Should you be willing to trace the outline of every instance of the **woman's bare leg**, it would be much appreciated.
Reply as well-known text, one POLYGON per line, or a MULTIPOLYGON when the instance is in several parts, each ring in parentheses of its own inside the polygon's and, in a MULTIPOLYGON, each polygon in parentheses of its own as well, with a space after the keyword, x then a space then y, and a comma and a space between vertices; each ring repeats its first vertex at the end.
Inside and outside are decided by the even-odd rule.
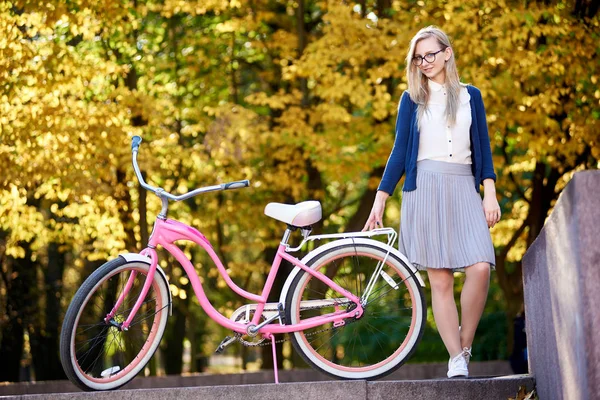
POLYGON ((431 288, 432 298, 432 308, 436 324, 441 337, 451 357, 458 355, 462 350, 459 333, 458 316, 457 308, 455 303, 453 287, 454 285, 454 276, 452 271, 448 269, 433 269, 429 268, 427 271, 431 288))
POLYGON ((461 295, 461 319, 460 340, 461 348, 472 346, 475 333, 484 309, 488 294, 490 275, 490 265, 486 262, 480 262, 464 269, 466 276, 461 295))

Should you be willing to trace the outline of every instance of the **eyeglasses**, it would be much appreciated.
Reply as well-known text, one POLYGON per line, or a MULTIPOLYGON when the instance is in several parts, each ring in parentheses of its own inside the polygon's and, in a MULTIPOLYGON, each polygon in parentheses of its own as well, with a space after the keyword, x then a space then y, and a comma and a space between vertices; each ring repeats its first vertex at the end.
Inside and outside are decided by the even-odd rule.
POLYGON ((420 66, 423 62, 423 60, 427 61, 428 63, 432 63, 434 62, 436 58, 436 54, 437 54, 445 50, 447 48, 443 48, 436 52, 432 53, 428 53, 423 56, 418 55, 412 58, 412 64, 416 66, 420 66))

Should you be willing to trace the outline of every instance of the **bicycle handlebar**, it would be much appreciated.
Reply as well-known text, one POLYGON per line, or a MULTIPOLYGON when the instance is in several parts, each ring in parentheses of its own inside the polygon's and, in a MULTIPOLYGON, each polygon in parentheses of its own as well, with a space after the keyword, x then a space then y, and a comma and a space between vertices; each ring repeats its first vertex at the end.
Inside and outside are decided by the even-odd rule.
POLYGON ((146 183, 142 175, 137 162, 137 155, 142 139, 139 135, 132 138, 132 156, 134 171, 142 187, 155 193, 160 197, 165 197, 171 200, 178 201, 184 200, 195 196, 202 193, 248 187, 250 184, 249 180, 236 181, 227 183, 199 188, 180 195, 174 195, 161 188, 154 187, 146 183))
POLYGON ((133 136, 132 141, 132 151, 137 151, 142 141, 142 138, 139 136, 133 136))

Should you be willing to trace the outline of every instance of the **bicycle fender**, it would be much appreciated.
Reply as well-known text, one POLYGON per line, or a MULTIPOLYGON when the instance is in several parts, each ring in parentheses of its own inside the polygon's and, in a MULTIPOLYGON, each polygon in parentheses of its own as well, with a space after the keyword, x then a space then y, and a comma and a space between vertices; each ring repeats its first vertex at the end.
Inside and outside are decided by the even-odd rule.
MULTIPOLYGON (((151 261, 150 258, 141 255, 137 253, 125 253, 118 256, 129 262, 141 262, 146 264, 151 265, 151 261)), ((171 291, 169 286, 169 282, 165 273, 159 265, 156 266, 156 271, 159 272, 164 279, 167 284, 169 299, 169 316, 172 316, 172 296, 171 291)))
MULTIPOLYGON (((307 265, 307 263, 324 252, 338 246, 349 244, 365 244, 377 247, 384 251, 388 251, 396 257, 403 261, 414 275, 422 287, 426 286, 418 270, 408 261, 407 257, 395 248, 376 240, 365 238, 347 238, 331 242, 317 248, 310 252, 300 260, 303 264, 307 265)), ((294 267, 285 282, 280 295, 280 303, 284 304, 290 287, 294 279, 302 270, 300 267, 294 267)))

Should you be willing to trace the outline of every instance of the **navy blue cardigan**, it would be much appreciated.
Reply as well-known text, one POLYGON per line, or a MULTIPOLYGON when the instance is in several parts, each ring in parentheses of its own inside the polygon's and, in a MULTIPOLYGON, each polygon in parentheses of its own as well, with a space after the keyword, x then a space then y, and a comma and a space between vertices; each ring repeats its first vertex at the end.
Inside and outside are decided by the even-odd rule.
MULTIPOLYGON (((417 125, 417 106, 410 98, 409 94, 406 90, 401 98, 396 123, 396 133, 395 142, 387 163, 381 182, 378 189, 391 195, 403 174, 406 173, 403 191, 412 191, 416 189, 417 163, 419 144, 419 131, 417 125)), ((476 189, 479 193, 480 185, 484 179, 490 178, 496 181, 496 175, 494 171, 484 105, 480 90, 468 84, 467 89, 471 97, 470 102, 472 118, 470 133, 472 168, 476 189)))

